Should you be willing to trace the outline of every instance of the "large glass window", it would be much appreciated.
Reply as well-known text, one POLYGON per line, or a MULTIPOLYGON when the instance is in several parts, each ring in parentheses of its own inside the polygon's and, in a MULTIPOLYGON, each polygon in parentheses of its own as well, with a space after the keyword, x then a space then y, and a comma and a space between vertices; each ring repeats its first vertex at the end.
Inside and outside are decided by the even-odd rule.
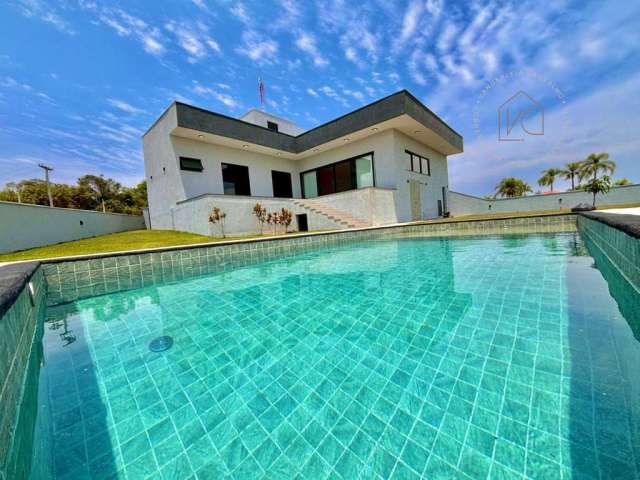
POLYGON ((317 177, 316 172, 315 170, 307 172, 302 175, 303 181, 304 198, 312 198, 318 196, 317 181, 317 177))
POLYGON ((356 176, 356 184, 357 188, 369 187, 373 186, 373 172, 372 155, 368 155, 363 157, 357 158, 355 162, 356 176))
POLYGON ((222 163, 222 174, 224 189, 224 194, 231 195, 250 195, 249 171, 248 167, 230 164, 222 163))
POLYGON ((303 196, 307 198, 361 188, 374 186, 373 161, 373 152, 363 155, 320 167, 302 174, 303 196))

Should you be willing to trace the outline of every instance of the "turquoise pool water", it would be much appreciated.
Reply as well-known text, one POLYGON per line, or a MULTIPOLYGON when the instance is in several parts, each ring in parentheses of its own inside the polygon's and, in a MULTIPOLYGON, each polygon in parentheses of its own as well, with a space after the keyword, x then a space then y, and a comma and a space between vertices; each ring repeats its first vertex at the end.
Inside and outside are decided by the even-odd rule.
POLYGON ((34 476, 63 479, 104 478, 218 479, 223 478, 501 478, 640 478, 640 344, 633 334, 638 332, 638 295, 603 264, 598 271, 577 233, 538 236, 441 239, 408 238, 355 244, 167 285, 103 296, 49 309, 45 326, 34 476), (173 346, 162 354, 149 351, 149 341, 164 334, 173 338, 173 346), (612 295, 621 303, 625 319, 612 295))

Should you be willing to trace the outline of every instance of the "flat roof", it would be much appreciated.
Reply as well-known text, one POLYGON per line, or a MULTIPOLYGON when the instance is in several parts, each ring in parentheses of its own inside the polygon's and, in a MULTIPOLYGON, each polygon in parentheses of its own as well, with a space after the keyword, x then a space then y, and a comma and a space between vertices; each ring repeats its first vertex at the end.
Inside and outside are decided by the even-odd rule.
POLYGON ((402 90, 295 136, 281 132, 272 131, 265 127, 232 117, 176 101, 155 121, 150 130, 169 109, 175 105, 177 126, 184 128, 229 138, 295 154, 303 153, 336 139, 404 115, 408 116, 443 139, 448 145, 446 155, 463 152, 463 137, 406 90, 402 90))

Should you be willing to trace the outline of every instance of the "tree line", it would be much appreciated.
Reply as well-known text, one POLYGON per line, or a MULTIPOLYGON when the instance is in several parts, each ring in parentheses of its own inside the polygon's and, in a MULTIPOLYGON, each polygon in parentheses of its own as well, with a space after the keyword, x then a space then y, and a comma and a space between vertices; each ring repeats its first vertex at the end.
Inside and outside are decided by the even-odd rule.
MULTIPOLYGON (((142 181, 133 187, 127 187, 112 179, 103 176, 89 175, 80 176, 75 185, 71 185, 63 183, 50 183, 51 195, 54 207, 70 208, 108 212, 141 215, 143 207, 147 207, 147 187, 146 182, 142 181)), ((0 193, 0 200, 4 201, 24 203, 49 206, 49 200, 46 182, 39 179, 30 179, 17 182, 8 182, 0 193)))
MULTIPOLYGON (((572 182, 569 191, 587 191, 594 194, 605 193, 613 186, 631 185, 631 181, 625 178, 612 182, 610 177, 614 172, 616 168, 615 162, 609 158, 609 153, 591 153, 585 160, 567 163, 564 168, 550 168, 542 171, 538 183, 541 187, 548 186, 550 192, 553 192, 554 184, 559 177, 572 182), (601 177, 597 176, 602 173, 601 177)), ((533 192, 532 187, 524 180, 514 177, 505 177, 497 184, 494 195, 489 196, 489 198, 503 197, 508 198, 519 197, 533 192)))

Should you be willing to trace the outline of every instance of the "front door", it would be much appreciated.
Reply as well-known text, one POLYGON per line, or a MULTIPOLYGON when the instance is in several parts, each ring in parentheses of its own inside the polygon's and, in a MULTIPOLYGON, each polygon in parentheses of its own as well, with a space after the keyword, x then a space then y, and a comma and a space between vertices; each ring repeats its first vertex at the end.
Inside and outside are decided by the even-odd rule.
POLYGON ((291 174, 288 172, 283 172, 272 170, 272 176, 273 196, 279 198, 293 198, 292 189, 292 185, 291 174))
POLYGON ((410 200, 412 220, 422 220, 421 209, 421 195, 420 182, 412 179, 409 182, 410 196, 410 200))

